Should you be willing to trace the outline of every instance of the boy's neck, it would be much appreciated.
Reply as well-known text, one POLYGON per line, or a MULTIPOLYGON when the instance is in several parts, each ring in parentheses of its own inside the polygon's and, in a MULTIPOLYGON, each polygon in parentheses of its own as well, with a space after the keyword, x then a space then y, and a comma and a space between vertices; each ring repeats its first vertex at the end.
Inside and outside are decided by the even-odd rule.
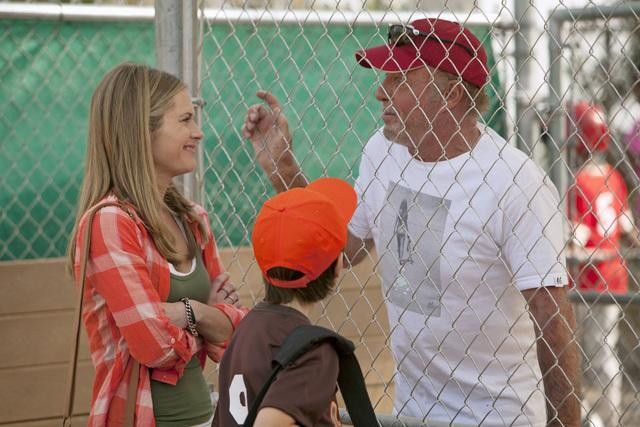
POLYGON ((292 308, 300 312, 306 316, 308 318, 310 318, 313 310, 317 304, 317 303, 304 304, 294 298, 291 302, 283 304, 281 305, 286 306, 292 308))

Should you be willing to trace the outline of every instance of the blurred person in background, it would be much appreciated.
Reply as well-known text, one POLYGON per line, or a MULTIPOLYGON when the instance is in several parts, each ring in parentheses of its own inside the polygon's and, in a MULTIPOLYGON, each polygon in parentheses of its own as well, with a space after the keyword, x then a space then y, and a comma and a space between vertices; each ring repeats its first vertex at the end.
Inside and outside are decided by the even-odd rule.
MULTIPOLYGON (((602 106, 580 100, 572 109, 571 123, 575 126, 576 153, 580 166, 575 177, 575 183, 569 191, 569 215, 573 228, 570 253, 579 263, 571 268, 574 285, 579 291, 621 295, 628 292, 628 273, 626 263, 620 252, 621 238, 626 237, 634 245, 638 246, 638 238, 632 214, 628 206, 628 190, 621 173, 607 162, 606 155, 611 140, 602 106)), ((623 371, 616 347, 619 337, 618 325, 622 319, 622 308, 618 302, 592 304, 579 302, 575 306, 578 327, 577 332, 580 337, 583 356, 584 390, 583 396, 584 416, 590 426, 612 426, 621 424, 621 399, 623 371)))
POLYGON ((92 223, 83 302, 83 321, 87 332, 95 373, 88 425, 92 426, 123 425, 129 381, 135 360, 140 364, 135 406, 135 426, 209 426, 213 416, 211 397, 203 372, 206 355, 219 362, 226 342, 244 314, 238 306, 238 296, 224 271, 204 209, 186 199, 172 183, 172 178, 195 170, 197 148, 203 138, 188 91, 183 82, 169 74, 143 65, 124 63, 109 71, 96 88, 91 101, 86 165, 75 226, 70 241, 68 265, 79 283, 81 253, 88 212, 104 202, 114 202, 118 204, 99 208, 92 223))
MULTIPOLYGON (((611 132, 614 139, 626 155, 625 157, 627 164, 631 165, 632 173, 627 173, 627 182, 631 188, 637 188, 640 184, 640 75, 638 75, 636 80, 632 85, 630 89, 622 100, 612 108, 610 118, 611 132)), ((637 191, 631 194, 632 205, 631 207, 637 217, 640 212, 640 195, 637 191)))
MULTIPOLYGON (((563 221, 557 191, 533 161, 479 121, 489 102, 483 88, 488 80, 487 56, 479 40, 461 24, 440 19, 419 19, 408 25, 390 25, 387 44, 356 52, 358 64, 384 72, 375 95, 382 105, 383 128, 374 134, 364 148, 356 187, 360 203, 351 222, 345 258, 354 266, 375 246, 391 330, 391 347, 396 363, 394 408, 398 414, 448 424, 495 426, 578 426, 580 422, 578 354, 573 340, 574 314, 566 296, 567 275, 565 267, 563 221)), ((257 95, 268 104, 249 107, 243 127, 243 135, 252 141, 258 160, 277 191, 308 183, 293 155, 288 122, 276 97, 261 90, 257 95)))

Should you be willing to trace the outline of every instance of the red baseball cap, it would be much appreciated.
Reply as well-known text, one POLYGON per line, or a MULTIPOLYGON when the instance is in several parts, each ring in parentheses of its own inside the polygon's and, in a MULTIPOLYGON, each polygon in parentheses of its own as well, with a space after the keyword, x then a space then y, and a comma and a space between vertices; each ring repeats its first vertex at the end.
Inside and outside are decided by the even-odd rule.
POLYGON ((310 282, 318 278, 338 257, 346 245, 348 231, 347 226, 357 206, 357 196, 351 185, 340 179, 327 177, 318 179, 304 188, 295 188, 279 194, 266 201, 258 213, 252 235, 253 246, 255 257, 265 279, 274 286, 285 288, 304 288, 310 282), (301 272, 303 276, 295 280, 287 281, 269 277, 267 273, 273 267, 283 267, 301 272))
POLYGON ((408 71, 427 66, 459 76, 464 80, 477 87, 482 87, 486 82, 488 77, 487 56, 485 51, 477 37, 469 30, 458 23, 440 19, 422 19, 413 21, 410 25, 391 25, 389 33, 390 43, 383 45, 357 51, 355 55, 359 64, 367 68, 374 68, 388 73, 408 71), (394 34, 404 34, 403 37, 394 39, 394 34))
POLYGON ((577 150, 581 153, 590 153, 599 151, 603 152, 607 150, 610 142, 610 134, 606 123, 604 110, 602 106, 598 104, 591 103, 587 101, 578 101, 573 108, 573 118, 577 131, 577 150))

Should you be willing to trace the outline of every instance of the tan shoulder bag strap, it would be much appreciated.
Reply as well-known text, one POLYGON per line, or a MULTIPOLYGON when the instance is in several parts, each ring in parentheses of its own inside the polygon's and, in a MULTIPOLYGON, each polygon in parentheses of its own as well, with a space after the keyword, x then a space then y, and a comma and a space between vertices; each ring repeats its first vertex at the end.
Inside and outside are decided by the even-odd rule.
MULTIPOLYGON (((77 301, 75 309, 74 326, 74 342, 71 353, 71 363, 69 367, 67 382, 67 392, 66 401, 64 409, 63 426, 71 426, 71 419, 73 412, 79 346, 83 299, 84 290, 86 279, 86 272, 93 220, 97 211, 106 206, 122 206, 117 202, 105 202, 94 207, 89 213, 86 222, 83 238, 82 249, 80 263, 80 287, 77 301)), ((130 378, 124 421, 124 426, 129 427, 133 427, 134 423, 136 397, 139 374, 139 361, 134 361, 130 378)))

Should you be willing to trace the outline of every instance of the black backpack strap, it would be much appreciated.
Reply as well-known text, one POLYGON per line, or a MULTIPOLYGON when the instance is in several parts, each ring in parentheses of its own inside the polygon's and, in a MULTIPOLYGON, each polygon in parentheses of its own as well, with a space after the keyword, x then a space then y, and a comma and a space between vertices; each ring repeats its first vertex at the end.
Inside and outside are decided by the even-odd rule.
POLYGON ((286 338, 272 363, 273 371, 256 396, 244 424, 245 427, 252 427, 265 394, 281 370, 287 367, 305 353, 325 341, 330 342, 338 354, 340 363, 338 379, 338 384, 355 427, 375 426, 379 425, 367 393, 365 382, 359 365, 354 353, 355 347, 353 343, 335 332, 323 327, 311 325, 304 325, 296 328, 286 338))
POLYGON ((379 426, 376 416, 368 395, 364 378, 358 361, 354 353, 340 355, 340 366, 338 378, 338 383, 348 411, 354 427, 373 426, 379 426))
POLYGON ((265 382, 260 390, 254 399, 248 414, 243 424, 244 427, 252 427, 255 421, 260 405, 262 402, 267 391, 275 379, 277 375, 282 369, 282 365, 276 365, 273 369, 271 374, 265 382))

